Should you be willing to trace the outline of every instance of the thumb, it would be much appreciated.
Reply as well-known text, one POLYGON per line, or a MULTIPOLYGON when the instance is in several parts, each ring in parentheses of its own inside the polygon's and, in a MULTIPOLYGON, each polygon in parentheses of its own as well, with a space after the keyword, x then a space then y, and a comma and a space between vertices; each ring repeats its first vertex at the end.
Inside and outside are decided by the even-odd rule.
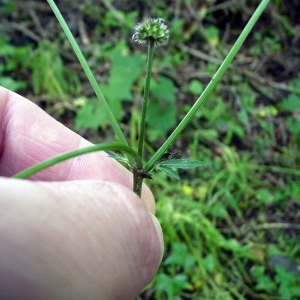
POLYGON ((132 299, 152 278, 160 262, 162 255, 162 236, 160 226, 152 218, 139 198, 131 191, 122 185, 115 183, 99 181, 37 182, 4 178, 0 178, 0 189, 2 193, 0 204, 0 298, 16 298, 31 299, 35 298, 54 299, 132 299))

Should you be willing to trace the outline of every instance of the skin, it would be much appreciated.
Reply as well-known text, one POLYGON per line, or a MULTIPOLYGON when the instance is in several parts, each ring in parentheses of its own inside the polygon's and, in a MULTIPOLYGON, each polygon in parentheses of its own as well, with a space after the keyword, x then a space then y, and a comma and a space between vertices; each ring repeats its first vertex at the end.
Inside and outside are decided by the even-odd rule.
POLYGON ((90 145, 90 143, 53 119, 33 103, 18 95, 0 87, 0 299, 132 299, 151 281, 161 260, 163 249, 161 226, 153 215, 155 209, 154 198, 148 187, 144 185, 141 200, 132 191, 132 174, 104 152, 81 156, 54 166, 35 175, 29 180, 17 180, 9 177, 29 166, 63 152, 90 145))

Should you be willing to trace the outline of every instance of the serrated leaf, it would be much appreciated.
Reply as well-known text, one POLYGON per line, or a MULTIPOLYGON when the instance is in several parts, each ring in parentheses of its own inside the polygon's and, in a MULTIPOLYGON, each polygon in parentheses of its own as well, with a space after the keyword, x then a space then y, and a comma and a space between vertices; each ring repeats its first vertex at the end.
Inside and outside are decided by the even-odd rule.
POLYGON ((143 70, 143 59, 141 55, 137 53, 131 56, 119 54, 115 54, 112 58, 110 72, 109 71, 110 77, 109 75, 108 83, 100 86, 102 91, 106 98, 113 113, 117 120, 121 119, 124 113, 122 105, 122 101, 126 100, 131 101, 132 99, 132 95, 131 91, 133 83, 135 82, 143 70))
POLYGON ((130 168, 130 165, 127 157, 121 154, 114 152, 110 151, 112 152, 109 152, 109 156, 114 159, 116 160, 124 166, 128 168, 130 168))
POLYGON ((108 88, 105 93, 108 99, 114 101, 131 100, 132 98, 131 92, 132 84, 137 80, 138 76, 142 73, 143 69, 143 59, 140 54, 136 54, 129 56, 119 54, 115 54, 112 59, 109 79, 108 84, 108 88))
POLYGON ((158 131, 163 134, 166 134, 176 123, 176 118, 177 110, 175 105, 171 103, 169 103, 165 101, 151 100, 148 107, 148 112, 147 119, 148 123, 152 128, 157 130, 158 131))
POLYGON ((173 82, 173 81, 166 77, 162 76, 161 75, 155 85, 153 85, 150 89, 151 94, 158 99, 173 103, 175 100, 175 86, 173 82))
POLYGON ((157 277, 156 288, 158 291, 162 291, 166 293, 167 295, 167 299, 177 300, 182 298, 178 296, 179 292, 187 288, 188 286, 188 279, 187 275, 182 274, 178 274, 174 276, 170 276, 164 273, 160 273, 157 277))
POLYGON ((190 254, 186 245, 187 244, 181 243, 174 243, 172 246, 172 250, 168 257, 164 260, 163 264, 166 265, 176 265, 176 264, 183 267, 185 273, 187 273, 195 262, 195 260, 191 254, 190 254))
POLYGON ((4 87, 13 91, 18 91, 18 90, 23 88, 26 87, 26 82, 24 81, 17 80, 19 81, 17 81, 11 78, 6 76, 2 76, 0 79, 0 85, 4 87))
POLYGON ((93 101, 91 100, 90 102, 78 109, 75 120, 75 129, 78 131, 84 128, 95 129, 99 128, 103 123, 106 119, 106 114, 103 108, 93 101))
POLYGON ((205 166, 205 163, 203 161, 184 159, 172 159, 164 161, 163 161, 159 163, 159 167, 163 166, 164 167, 179 169, 190 169, 194 168, 201 167, 205 166))
POLYGON ((292 112, 299 108, 300 106, 300 101, 299 97, 295 94, 290 94, 288 97, 281 101, 280 105, 279 103, 281 109, 285 111, 289 111, 292 112))
POLYGON ((180 180, 180 176, 179 176, 177 171, 171 168, 166 166, 161 165, 156 168, 157 170, 165 172, 168 176, 175 179, 180 180))

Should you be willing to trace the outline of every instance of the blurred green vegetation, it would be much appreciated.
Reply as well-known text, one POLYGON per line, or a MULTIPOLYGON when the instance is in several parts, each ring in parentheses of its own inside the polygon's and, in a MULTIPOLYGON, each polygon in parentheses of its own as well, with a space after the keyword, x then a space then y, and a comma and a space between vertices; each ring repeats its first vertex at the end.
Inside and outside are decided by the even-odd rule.
MULTIPOLYGON (((179 156, 205 161, 208 167, 181 173, 181 181, 173 180, 158 172, 148 183, 157 199, 157 215, 162 224, 165 240, 165 256, 157 275, 151 284, 142 293, 138 299, 288 299, 300 299, 300 183, 300 55, 299 16, 300 2, 276 0, 270 4, 214 93, 172 147, 171 152, 179 152, 179 156)), ((135 146, 145 65, 146 49, 132 44, 131 35, 134 24, 147 17, 163 17, 170 27, 171 39, 169 45, 156 51, 148 121, 147 150, 149 155, 153 154, 170 131, 189 109, 208 82, 260 1, 207 1, 108 1, 86 0, 79 2, 58 1, 59 6, 97 78, 131 144, 135 146)), ((112 131, 73 53, 46 2, 34 1, 2 1, 0 29, 0 84, 31 99, 60 121, 95 143, 113 139, 112 131)))

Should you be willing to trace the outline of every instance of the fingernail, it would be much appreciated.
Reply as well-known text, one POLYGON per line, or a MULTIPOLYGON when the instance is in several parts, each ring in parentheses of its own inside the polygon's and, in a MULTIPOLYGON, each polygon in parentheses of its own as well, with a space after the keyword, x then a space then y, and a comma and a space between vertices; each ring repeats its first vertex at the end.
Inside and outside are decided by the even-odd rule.
POLYGON ((161 226, 157 218, 151 213, 148 214, 151 216, 151 217, 155 226, 158 236, 160 244, 161 254, 160 263, 163 257, 164 249, 163 234, 161 226))

